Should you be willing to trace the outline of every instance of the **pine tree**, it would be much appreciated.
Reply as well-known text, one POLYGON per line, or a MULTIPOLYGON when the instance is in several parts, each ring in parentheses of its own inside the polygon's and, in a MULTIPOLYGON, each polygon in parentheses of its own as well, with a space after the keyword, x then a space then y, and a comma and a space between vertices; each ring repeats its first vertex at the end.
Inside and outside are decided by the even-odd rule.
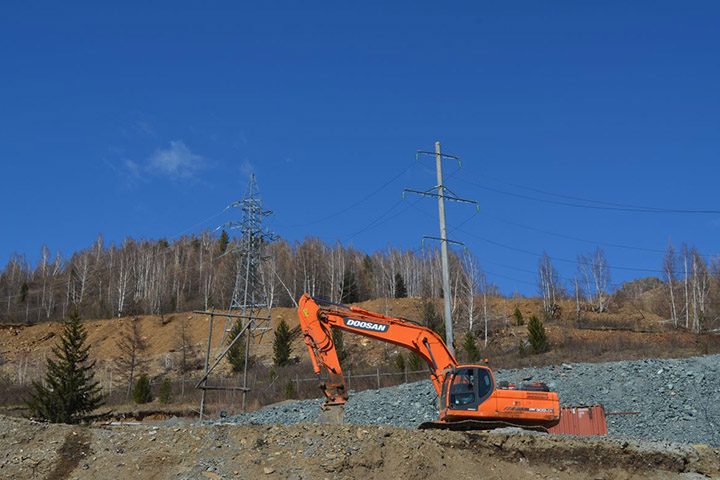
POLYGON ((284 319, 281 319, 275 331, 275 336, 273 345, 274 357, 274 364, 278 366, 284 366, 289 363, 291 351, 291 341, 292 341, 290 329, 284 319))
POLYGON ((467 331, 464 337, 463 344, 463 348, 465 352, 470 363, 475 363, 479 361, 481 357, 481 353, 474 335, 473 335, 471 331, 467 331))
POLYGON ((347 353, 344 349, 344 340, 343 331, 338 329, 332 329, 332 335, 333 341, 338 358, 341 363, 347 358, 347 353))
POLYGON ((149 379, 147 374, 142 374, 137 381, 132 395, 134 403, 140 404, 149 403, 152 399, 149 379))
POLYGON ((536 315, 532 315, 529 320, 527 327, 529 336, 528 340, 530 343, 533 353, 543 353, 550 349, 546 333, 542 321, 540 321, 536 315))
POLYGON ((395 275, 395 298, 407 298, 407 291, 405 283, 403 278, 398 271, 395 275))
POLYGON ((515 324, 518 326, 524 325, 524 321, 522 313, 518 307, 516 307, 513 313, 513 316, 515 320, 515 324))
POLYGON ((33 381, 33 390, 27 403, 31 416, 55 423, 75 423, 82 415, 92 411, 103 404, 103 398, 100 392, 99 383, 93 380, 93 370, 96 361, 88 362, 90 346, 84 346, 88 335, 81 323, 79 314, 75 311, 68 316, 59 345, 55 345, 52 349, 55 359, 50 358, 46 359, 47 369, 44 386, 39 382, 33 381))

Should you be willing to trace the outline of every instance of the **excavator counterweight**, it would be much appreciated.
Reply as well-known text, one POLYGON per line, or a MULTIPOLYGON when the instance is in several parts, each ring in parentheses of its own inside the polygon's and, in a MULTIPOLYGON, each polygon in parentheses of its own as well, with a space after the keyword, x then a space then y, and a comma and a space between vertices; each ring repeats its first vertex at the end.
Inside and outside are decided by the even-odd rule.
POLYGON ((484 365, 459 365, 439 335, 427 328, 406 320, 384 316, 360 308, 334 304, 320 300, 304 294, 300 300, 298 311, 302 333, 316 374, 320 378, 323 371, 329 373, 330 383, 321 383, 321 388, 325 396, 324 409, 341 412, 348 398, 347 388, 332 336, 333 328, 394 344, 406 348, 419 355, 428 365, 431 379, 439 397, 440 421, 423 424, 420 428, 444 428, 458 430, 497 428, 501 426, 519 426, 525 428, 543 430, 559 423, 560 411, 558 396, 541 383, 501 388, 496 382, 491 369, 484 365))

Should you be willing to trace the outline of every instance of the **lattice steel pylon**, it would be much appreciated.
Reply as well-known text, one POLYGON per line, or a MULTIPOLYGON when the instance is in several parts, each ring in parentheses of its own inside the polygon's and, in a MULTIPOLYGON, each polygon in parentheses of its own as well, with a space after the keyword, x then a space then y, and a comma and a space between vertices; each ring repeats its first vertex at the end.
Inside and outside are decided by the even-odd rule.
POLYGON ((274 212, 263 209, 262 201, 254 174, 251 174, 248 186, 243 199, 233 203, 225 209, 240 208, 242 212, 241 220, 228 222, 221 227, 233 230, 239 230, 241 234, 239 245, 232 251, 240 253, 231 303, 229 309, 231 314, 236 314, 226 318, 225 330, 222 337, 221 345, 225 344, 227 333, 233 330, 234 322, 241 322, 242 330, 232 339, 228 349, 244 335, 245 339, 242 396, 242 407, 244 411, 247 391, 247 374, 251 339, 256 339, 259 343, 266 332, 272 330, 271 315, 271 306, 268 302, 262 268, 262 262, 267 258, 264 254, 264 248, 268 243, 277 240, 278 236, 263 227, 261 220, 274 212))

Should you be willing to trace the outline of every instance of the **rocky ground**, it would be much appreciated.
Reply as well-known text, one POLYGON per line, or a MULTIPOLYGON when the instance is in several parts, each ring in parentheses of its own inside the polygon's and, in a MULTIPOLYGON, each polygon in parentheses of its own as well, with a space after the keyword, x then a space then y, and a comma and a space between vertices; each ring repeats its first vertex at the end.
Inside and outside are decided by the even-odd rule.
POLYGON ((474 433, 418 430, 384 426, 297 424, 293 425, 241 425, 165 426, 139 425, 87 427, 39 424, 22 419, 0 417, 0 479, 119 479, 132 478, 185 479, 378 479, 385 480, 443 478, 530 479, 629 479, 716 478, 720 473, 720 450, 660 443, 559 436, 531 433, 510 429, 474 433))
MULTIPOLYGON (((506 380, 513 384, 528 381, 542 381, 559 394, 561 405, 591 405, 604 404, 607 412, 640 412, 636 414, 608 416, 608 435, 670 441, 674 442, 720 446, 720 354, 682 359, 654 359, 592 364, 566 364, 559 366, 495 371, 496 381, 506 380)), ((345 413, 345 420, 350 423, 388 425, 413 428, 424 422, 437 419, 437 396, 429 380, 378 390, 370 390, 351 394, 345 413)), ((273 405, 252 413, 234 416, 228 420, 238 423, 293 423, 315 421, 320 411, 320 400, 307 400, 273 405)))
POLYGON ((289 401, 220 422, 193 425, 185 418, 127 425, 100 424, 93 426, 48 425, 0 415, 0 478, 91 479, 159 478, 188 479, 282 478, 299 479, 417 479, 436 478, 541 479, 720 478, 720 454, 717 423, 720 416, 720 355, 680 359, 631 361, 595 364, 576 364, 495 372, 498 381, 544 381, 559 394, 563 405, 604 404, 608 412, 636 411, 640 414, 608 416, 608 438, 561 436, 506 429, 484 432, 459 432, 416 430, 417 424, 437 418, 437 398, 429 381, 352 394, 346 409, 346 425, 316 424, 321 400, 289 401))

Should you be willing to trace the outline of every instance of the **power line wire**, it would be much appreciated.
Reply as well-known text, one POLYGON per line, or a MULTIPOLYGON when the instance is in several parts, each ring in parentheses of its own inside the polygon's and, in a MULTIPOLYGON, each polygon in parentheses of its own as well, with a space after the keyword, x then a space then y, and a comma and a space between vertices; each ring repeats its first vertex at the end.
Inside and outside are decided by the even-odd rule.
MULTIPOLYGON (((538 190, 538 192, 563 198, 571 198, 590 203, 598 203, 607 206, 595 205, 586 205, 575 203, 546 199, 510 192, 478 183, 456 176, 452 177, 465 183, 490 191, 504 195, 540 202, 558 205, 568 206, 578 208, 613 211, 621 211, 641 213, 658 213, 681 214, 720 214, 720 210, 707 210, 681 209, 654 207, 646 207, 627 204, 608 202, 603 202, 575 197, 566 196, 538 190)), ((523 188, 529 189, 529 187, 516 187, 523 188)))
POLYGON ((314 225, 323 222, 341 215, 363 203, 374 196, 403 175, 417 163, 413 162, 401 171, 379 187, 366 196, 354 203, 336 212, 316 220, 293 225, 285 225, 286 228, 293 228, 301 226, 314 225))
MULTIPOLYGON (((538 253, 504 244, 478 235, 450 225, 453 229, 481 240, 510 250, 516 251, 538 257, 543 257, 545 254, 538 254, 538 253)), ((624 270, 645 272, 662 273, 662 270, 646 269, 632 267, 614 266, 609 265, 606 267, 618 270, 624 270)), ((555 257, 548 255, 548 257, 552 260, 568 263, 577 264, 577 260, 572 260, 559 257, 555 257)), ((429 214, 418 208, 415 208, 425 215, 430 217, 429 214)))

